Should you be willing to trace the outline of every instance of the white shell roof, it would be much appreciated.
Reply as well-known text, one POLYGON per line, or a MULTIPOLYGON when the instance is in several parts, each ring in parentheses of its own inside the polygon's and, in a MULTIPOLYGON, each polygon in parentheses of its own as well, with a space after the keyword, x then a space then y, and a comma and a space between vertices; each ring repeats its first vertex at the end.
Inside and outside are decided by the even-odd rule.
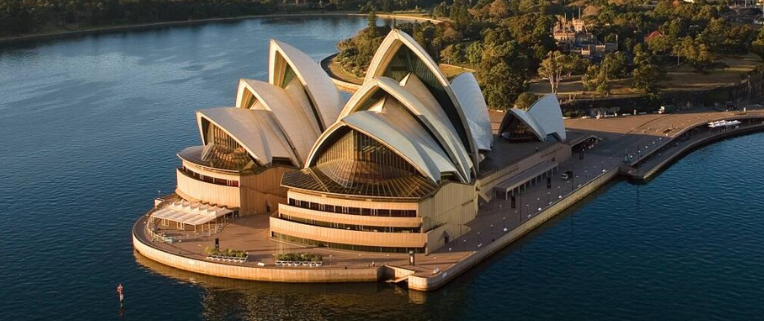
POLYGON ((277 55, 280 55, 290 66, 300 80, 321 119, 319 119, 322 128, 326 128, 336 121, 342 107, 339 93, 330 78, 317 62, 301 51, 285 43, 271 39, 270 47, 269 80, 270 84, 277 84, 276 75, 280 75, 284 72, 277 72, 275 68, 286 68, 286 66, 276 66, 277 55))
POLYGON ((197 120, 203 143, 207 144, 205 135, 202 131, 202 122, 206 120, 215 125, 225 132, 245 149, 259 164, 264 166, 270 164, 275 156, 291 160, 296 167, 300 163, 292 151, 272 112, 264 109, 257 110, 228 107, 201 110, 197 111, 197 120))
POLYGON ((560 141, 566 141, 566 135, 563 116, 559 102, 555 94, 549 94, 542 97, 532 105, 528 112, 544 131, 546 135, 555 134, 560 141))
POLYGON ((563 115, 558 101, 555 94, 549 94, 542 97, 532 105, 527 112, 523 110, 515 108, 508 109, 506 114, 503 119, 499 129, 499 134, 501 134, 507 125, 507 120, 511 115, 515 116, 528 126, 541 141, 545 141, 548 135, 555 135, 559 141, 566 141, 566 136, 563 115))
POLYGON ((241 79, 239 87, 239 94, 237 98, 237 107, 241 107, 241 101, 244 94, 247 91, 253 94, 258 101, 251 109, 263 109, 271 111, 274 118, 289 144, 294 150, 294 157, 300 161, 300 165, 304 164, 304 161, 313 145, 320 134, 316 121, 313 116, 312 112, 304 107, 297 104, 291 99, 287 90, 261 81, 246 79, 241 79))
POLYGON ((467 138, 465 149, 472 151, 471 157, 473 162, 477 164, 478 156, 478 149, 469 124, 466 118, 465 113, 450 84, 445 76, 440 70, 437 64, 417 42, 406 33, 396 29, 393 29, 382 42, 376 52, 371 61, 364 80, 364 83, 371 81, 374 77, 383 76, 383 74, 395 54, 401 46, 406 46, 419 58, 436 78, 440 84, 445 90, 452 102, 461 121, 461 124, 453 124, 453 126, 460 126, 464 128, 467 138))
POLYGON ((516 117, 522 122, 528 126, 537 137, 541 141, 545 141, 546 137, 546 133, 533 118, 530 114, 525 111, 521 109, 514 108, 510 108, 505 115, 499 130, 500 135, 504 130, 506 125, 504 125, 504 120, 509 119, 510 115, 514 115, 516 117))
POLYGON ((406 110, 425 126, 424 132, 441 147, 437 147, 445 152, 454 165, 458 169, 457 173, 461 181, 466 182, 470 181, 470 168, 472 164, 466 151, 451 124, 435 100, 426 88, 413 74, 405 79, 407 86, 402 88, 395 80, 385 77, 376 77, 362 86, 350 100, 341 114, 342 118, 354 114, 369 99, 376 90, 382 90, 391 96, 406 110), (422 97, 425 103, 417 97, 422 97))
MULTIPOLYGON (((397 108, 386 103, 388 110, 380 113, 372 111, 358 111, 338 122, 327 131, 323 139, 329 138, 333 132, 344 126, 358 131, 378 141, 406 160, 424 176, 435 182, 439 182, 442 173, 456 173, 457 170, 444 152, 432 138, 417 122, 414 118, 399 106, 397 108)), ((312 154, 311 159, 319 155, 312 154)))
POLYGON ((491 149, 493 141, 493 137, 490 119, 488 113, 488 109, 482 93, 476 79, 472 73, 465 72, 455 77, 450 84, 463 109, 472 133, 477 145, 478 149, 486 151, 491 149))

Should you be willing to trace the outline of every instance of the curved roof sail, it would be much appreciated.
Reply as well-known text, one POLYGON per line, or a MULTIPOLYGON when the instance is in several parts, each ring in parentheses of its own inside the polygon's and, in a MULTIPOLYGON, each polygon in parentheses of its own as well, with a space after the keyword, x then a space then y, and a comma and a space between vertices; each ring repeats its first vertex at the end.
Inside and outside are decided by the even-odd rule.
POLYGON ((466 150, 471 154, 473 161, 477 167, 478 155, 478 150, 469 125, 461 105, 447 79, 439 69, 437 64, 415 40, 405 33, 399 30, 392 30, 383 41, 371 61, 364 82, 370 82, 374 77, 385 76, 401 82, 409 73, 415 74, 425 85, 444 111, 456 131, 466 150))
POLYGON ((566 135, 563 116, 559 102, 555 94, 549 94, 542 97, 532 105, 528 112, 544 131, 546 135, 554 135, 560 141, 566 141, 566 135))
MULTIPOLYGON (((359 111, 341 120, 327 130, 317 142, 317 146, 332 143, 332 137, 343 127, 348 127, 361 133, 379 142, 405 160, 423 176, 434 182, 440 182, 441 174, 456 173, 457 170, 437 143, 421 128, 413 117, 404 112, 389 112, 381 113, 373 111, 359 111)), ((315 165, 321 149, 325 150, 329 146, 323 146, 312 151, 307 164, 311 166, 315 165)))
POLYGON ((507 130, 512 117, 516 117, 533 131, 534 135, 541 141, 546 141, 549 135, 553 135, 558 141, 562 142, 566 140, 566 136, 563 115, 558 101, 555 94, 549 94, 542 97, 532 105, 527 112, 523 110, 515 108, 508 109, 499 127, 499 133, 500 135, 507 130))
POLYGON ((376 77, 366 83, 353 95, 339 117, 343 118, 360 111, 371 110, 382 112, 389 111, 388 113, 396 112, 400 109, 406 112, 415 119, 429 137, 434 140, 458 169, 458 175, 461 181, 466 182, 470 180, 471 161, 469 155, 459 139, 452 125, 429 93, 423 86, 416 87, 418 80, 415 75, 411 75, 405 79, 408 83, 405 87, 400 85, 393 79, 386 77, 376 77), (381 100, 385 100, 386 104, 380 105, 376 103, 381 100), (398 102, 396 106, 391 106, 390 101, 398 102))
POLYGON ((268 110, 272 112, 273 118, 288 142, 295 155, 294 156, 302 164, 320 133, 318 125, 309 110, 295 103, 285 89, 261 81, 242 79, 239 86, 239 92, 237 96, 237 107, 243 108, 268 110), (252 98, 248 98, 251 94, 252 98))
POLYGON ((341 102, 339 93, 330 78, 317 62, 301 51, 287 44, 271 39, 270 46, 269 75, 269 83, 282 88, 287 88, 295 78, 299 80, 308 98, 313 113, 318 121, 319 128, 323 130, 335 122, 341 109, 341 102))
POLYGON ((507 111, 499 127, 499 131, 498 132, 500 135, 505 132, 508 128, 511 122, 512 118, 516 118, 528 127, 538 139, 540 141, 546 141, 546 133, 533 118, 532 116, 525 111, 521 109, 513 108, 507 109, 507 111))
POLYGON ((266 166, 272 162, 274 158, 290 159, 294 166, 299 166, 300 162, 294 155, 283 133, 276 122, 271 111, 267 110, 254 110, 226 107, 201 110, 197 111, 197 120, 203 144, 208 145, 206 132, 209 128, 208 123, 213 124, 222 130, 244 148, 260 166, 266 166))
POLYGON ((451 82, 451 86, 465 113, 469 125, 479 150, 487 151, 491 149, 493 141, 493 137, 490 119, 488 113, 488 108, 477 81, 472 73, 462 73, 455 77, 451 82))

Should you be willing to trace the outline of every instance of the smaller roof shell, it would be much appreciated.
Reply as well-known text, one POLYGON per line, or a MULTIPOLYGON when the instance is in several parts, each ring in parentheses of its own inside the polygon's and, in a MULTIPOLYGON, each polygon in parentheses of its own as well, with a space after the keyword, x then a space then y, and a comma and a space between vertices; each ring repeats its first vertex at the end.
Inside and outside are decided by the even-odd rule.
POLYGON ((252 110, 230 107, 224 107, 201 110, 197 111, 197 122, 203 144, 207 145, 206 136, 203 130, 203 123, 207 121, 221 129, 241 146, 262 166, 266 166, 272 163, 274 157, 290 159, 295 167, 299 167, 300 162, 291 150, 284 134, 276 122, 272 112, 268 110, 252 110))
POLYGON ((285 89, 261 81, 246 79, 241 79, 239 87, 239 92, 237 98, 237 107, 241 108, 243 97, 248 92, 254 95, 257 101, 251 108, 268 110, 272 112, 275 121, 281 131, 295 154, 295 158, 299 160, 301 166, 320 133, 311 111, 304 108, 294 103, 285 89))
POLYGON ((558 141, 566 141, 566 136, 563 115, 558 101, 555 94, 549 94, 542 97, 532 105, 527 112, 523 110, 515 108, 508 109, 499 128, 499 134, 503 133, 509 125, 509 121, 512 117, 516 117, 530 128, 540 141, 546 141, 548 135, 554 135, 558 141))

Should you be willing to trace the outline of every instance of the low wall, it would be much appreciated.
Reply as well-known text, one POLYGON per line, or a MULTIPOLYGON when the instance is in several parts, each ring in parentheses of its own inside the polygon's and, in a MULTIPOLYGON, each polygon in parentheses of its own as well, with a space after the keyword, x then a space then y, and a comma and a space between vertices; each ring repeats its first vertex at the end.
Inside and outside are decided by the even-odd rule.
POLYGON ((644 174, 632 176, 633 179, 642 180, 648 180, 669 165, 696 149, 714 142, 728 138, 738 136, 754 133, 764 130, 764 124, 760 124, 758 125, 752 125, 736 129, 718 133, 695 141, 683 147, 677 151, 669 155, 657 164, 647 170, 644 174))
POLYGON ((347 82, 338 79, 333 77, 330 77, 335 86, 338 90, 347 92, 351 94, 356 92, 361 87, 360 85, 347 82))
POLYGON ((492 255, 531 231, 606 184, 618 175, 618 169, 614 168, 601 175, 594 180, 572 192, 537 215, 493 242, 489 243, 482 249, 477 251, 436 275, 428 276, 421 276, 411 275, 408 279, 408 286, 410 290, 425 291, 432 291, 439 288, 492 255))
POLYGON ((334 74, 330 67, 333 58, 337 56, 337 52, 321 60, 319 63, 323 70, 327 73, 337 89, 343 91, 350 93, 355 93, 359 89, 362 85, 349 82, 341 79, 338 75, 334 74))
POLYGON ((144 227, 140 223, 144 220, 139 220, 133 230, 133 243, 134 249, 144 256, 152 260, 178 269, 212 276, 236 279, 259 281, 297 283, 324 283, 347 282, 375 282, 380 279, 382 272, 380 267, 358 269, 322 268, 291 268, 257 267, 216 263, 180 256, 155 248, 138 238, 135 229, 144 227))

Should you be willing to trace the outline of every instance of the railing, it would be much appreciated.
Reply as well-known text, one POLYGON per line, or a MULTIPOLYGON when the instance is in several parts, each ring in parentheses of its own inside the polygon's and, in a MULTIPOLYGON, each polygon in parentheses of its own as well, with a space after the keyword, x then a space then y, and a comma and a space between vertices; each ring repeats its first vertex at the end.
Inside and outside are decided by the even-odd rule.
POLYGON ((278 266, 299 267, 299 266, 312 267, 319 267, 323 265, 323 261, 319 261, 315 262, 311 261, 276 261, 275 265, 278 266))
POLYGON ((209 255, 205 258, 208 260, 225 262, 238 263, 242 264, 246 262, 248 258, 248 253, 246 256, 242 257, 235 257, 219 255, 209 255))
POLYGON ((156 232, 159 231, 159 226, 151 219, 151 215, 157 211, 166 207, 181 199, 176 193, 171 194, 158 197, 159 203, 146 213, 147 220, 146 227, 146 232, 152 241, 159 241, 171 244, 177 242, 187 241, 210 236, 220 233, 229 222, 221 223, 216 223, 216 228, 213 230, 189 233, 185 235, 169 236, 156 232))

